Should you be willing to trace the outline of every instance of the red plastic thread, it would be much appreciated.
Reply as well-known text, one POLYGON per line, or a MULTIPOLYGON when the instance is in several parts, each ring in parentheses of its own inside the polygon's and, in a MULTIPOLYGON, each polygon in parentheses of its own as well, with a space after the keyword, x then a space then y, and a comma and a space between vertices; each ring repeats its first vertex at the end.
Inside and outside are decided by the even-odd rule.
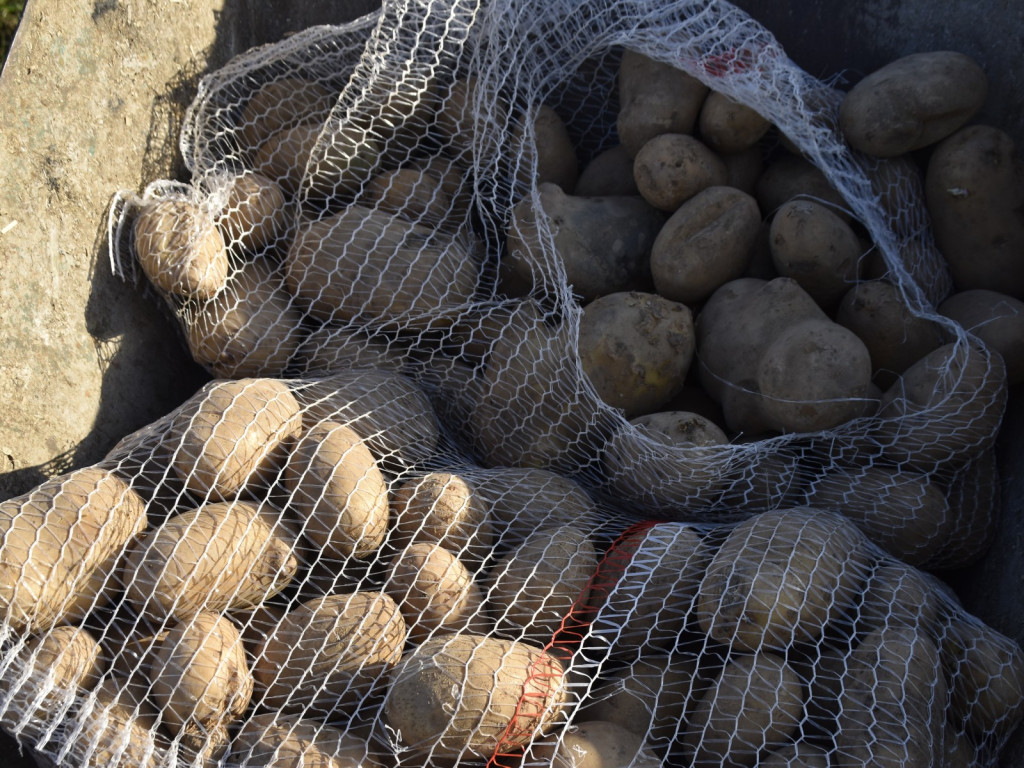
POLYGON ((535 722, 542 716, 547 703, 545 692, 558 683, 562 673, 553 671, 549 659, 556 659, 565 670, 576 648, 581 643, 599 605, 594 596, 605 597, 611 592, 627 568, 639 546, 639 536, 662 521, 643 521, 626 528, 609 546, 581 593, 575 600, 551 639, 544 647, 543 653, 532 663, 519 700, 506 728, 487 763, 487 768, 513 768, 521 754, 517 745, 523 740, 515 736, 529 736, 516 726, 519 719, 527 717, 527 722, 535 722), (502 758, 509 758, 511 762, 502 762, 502 758))

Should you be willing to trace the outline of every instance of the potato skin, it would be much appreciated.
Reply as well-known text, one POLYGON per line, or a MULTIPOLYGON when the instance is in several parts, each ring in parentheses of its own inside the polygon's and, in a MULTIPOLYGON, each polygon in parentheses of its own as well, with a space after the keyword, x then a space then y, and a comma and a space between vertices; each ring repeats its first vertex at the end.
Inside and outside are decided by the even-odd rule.
POLYGON ((397 605, 391 597, 375 591, 359 591, 347 594, 335 594, 309 600, 285 614, 256 650, 252 669, 263 705, 292 714, 301 710, 326 716, 340 707, 353 716, 359 705, 373 706, 378 689, 388 671, 398 663, 407 637, 407 627, 397 605))
POLYGON ((526 197, 514 206, 507 236, 508 249, 500 265, 501 286, 510 296, 525 296, 543 285, 542 276, 554 267, 540 248, 542 221, 551 232, 556 257, 565 270, 566 280, 584 303, 606 294, 631 289, 643 283, 649 276, 648 260, 652 246, 665 220, 665 215, 637 196, 581 197, 567 194, 557 185, 542 182, 537 189, 538 205, 532 197, 526 197))
POLYGON ((575 185, 574 194, 583 197, 624 196, 639 196, 639 191, 634 177, 632 158, 620 143, 605 149, 594 157, 583 168, 575 185))
POLYGON ((247 379, 214 381, 204 387, 177 411, 172 427, 172 438, 176 444, 171 464, 175 472, 189 490, 201 498, 206 497, 216 500, 230 500, 252 485, 266 485, 275 478, 301 428, 299 405, 286 384, 277 379, 247 379))
POLYGON ((104 679, 98 684, 90 699, 84 700, 75 712, 70 726, 78 737, 71 746, 70 758, 83 768, 154 768, 166 764, 166 749, 170 746, 169 741, 159 729, 159 713, 145 695, 145 687, 141 680, 112 676, 104 679))
POLYGON ((174 617, 183 620, 202 610, 215 611, 252 608, 282 590, 296 574, 298 566, 294 539, 280 521, 280 513, 267 505, 235 501, 210 503, 170 518, 160 526, 145 533, 132 547, 122 566, 121 579, 126 589, 126 599, 136 610, 158 620, 174 617))
POLYGON ((185 199, 169 198, 145 203, 134 222, 134 247, 137 259, 151 282, 166 293, 204 300, 213 297, 223 286, 228 274, 228 256, 225 242, 212 217, 195 203, 185 199))
POLYGON ((717 152, 729 154, 741 153, 755 146, 771 127, 770 122, 751 108, 732 99, 717 91, 711 91, 703 103, 698 121, 699 133, 704 143, 717 152))
POLYGON ((765 651, 750 655, 738 655, 730 659, 716 680, 704 694, 689 722, 684 742, 693 755, 693 768, 707 768, 725 766, 732 768, 752 768, 763 750, 784 745, 798 727, 804 704, 799 678, 781 656, 765 651))
POLYGON ((553 735, 534 743, 530 748, 527 763, 537 760, 552 768, 660 768, 662 762, 653 752, 642 734, 614 722, 593 720, 575 722, 558 735, 553 735))
POLYGON ((643 145, 654 136, 666 133, 692 134, 709 88, 695 78, 669 64, 654 60, 638 52, 627 49, 623 53, 618 73, 619 112, 617 116, 617 132, 622 145, 631 157, 635 157, 643 145))
POLYGON ((147 526, 144 500, 123 481, 108 470, 95 466, 74 471, 47 481, 27 493, 0 503, 0 614, 5 624, 17 632, 43 632, 66 620, 77 620, 107 599, 116 587, 110 574, 127 543, 147 526))
POLYGON ((974 289, 953 294, 939 305, 937 312, 955 321, 964 329, 978 337, 990 347, 1001 354, 1007 369, 1007 384, 1011 387, 1024 381, 1024 302, 1003 293, 982 289, 974 289))
POLYGON ((630 292, 605 295, 586 305, 580 319, 578 347, 584 371, 604 402, 623 410, 627 418, 654 412, 670 400, 683 386, 694 354, 695 342, 692 313, 686 305, 652 294, 630 292))
POLYGON ((496 533, 490 520, 488 506, 476 491, 475 485, 460 473, 438 471, 408 478, 395 487, 391 495, 391 513, 395 525, 389 541, 398 548, 412 543, 423 542, 440 545, 463 558, 467 565, 475 568, 492 554, 496 533))
POLYGON ((875 428, 875 434, 888 458, 925 472, 944 466, 951 468, 963 466, 992 446, 1004 411, 1007 396, 1006 371, 1001 356, 972 341, 961 341, 941 346, 908 368, 897 382, 884 394, 875 428))
POLYGON ((253 94, 243 110, 238 123, 245 148, 254 151, 270 137, 280 130, 302 122, 319 123, 325 122, 339 95, 316 82, 298 77, 285 77, 263 84, 253 94))
POLYGON ((921 768, 937 765, 947 698, 947 687, 939 662, 939 653, 933 642, 924 633, 906 627, 890 626, 871 633, 861 642, 847 659, 840 686, 835 762, 837 768, 851 768, 868 764, 882 768, 896 767, 921 768))
POLYGON ((497 748, 514 749, 524 747, 535 737, 549 730, 559 719, 567 698, 562 664, 541 649, 525 643, 468 634, 460 634, 429 639, 404 656, 391 673, 389 687, 384 704, 384 715, 390 727, 399 734, 402 746, 421 751, 431 750, 434 758, 457 759, 461 757, 488 758, 497 748), (519 709, 520 701, 529 700, 529 706, 519 709))
POLYGON ((157 645, 147 671, 152 687, 153 700, 161 711, 162 719, 178 733, 196 738, 215 728, 229 725, 244 713, 252 696, 254 681, 247 662, 241 636, 230 620, 215 613, 203 611, 173 626, 157 645))
POLYGON ((738 190, 722 186, 710 186, 690 198, 675 211, 659 232, 651 250, 651 270, 656 292, 665 298, 684 303, 702 302, 722 285, 741 276, 748 265, 761 220, 761 215, 754 198, 738 190))
POLYGON ((324 421, 305 431, 291 452, 284 467, 283 482, 290 495, 288 506, 304 520, 303 534, 329 556, 343 559, 347 557, 367 558, 379 549, 385 538, 389 514, 387 485, 372 453, 354 430, 336 422, 324 421))
POLYGON ((634 158, 634 177, 641 196, 655 208, 671 213, 675 211, 685 202, 708 187, 725 185, 728 172, 723 161, 699 140, 686 134, 667 133, 654 137, 644 144, 634 158))
POLYGON ((518 549, 503 556, 490 569, 488 580, 488 605, 500 634, 542 647, 550 643, 574 610, 582 611, 590 596, 590 581, 597 569, 598 559, 595 547, 584 530, 573 525, 565 525, 555 528, 543 529, 528 538, 518 549))
POLYGON ((850 522, 839 516, 808 507, 799 507, 759 514, 733 528, 713 558, 701 582, 696 605, 696 616, 702 630, 715 640, 737 650, 753 652, 767 648, 781 650, 797 642, 818 640, 829 623, 852 608, 869 570, 868 552, 862 535, 850 522))
MULTIPOLYGON (((522 187, 528 188, 531 182, 530 173, 532 163, 536 162, 536 184, 548 182, 556 184, 568 194, 572 194, 579 175, 579 166, 574 144, 569 134, 567 126, 555 109, 546 104, 540 104, 532 115, 533 146, 523 146, 521 150, 524 154, 520 164, 517 180, 522 187)), ((517 125, 513 139, 522 143, 525 131, 523 126, 517 125)))
POLYGON ((383 768, 384 763, 373 755, 369 743, 347 729, 338 728, 296 715, 284 715, 275 712, 254 715, 243 723, 232 743, 228 761, 256 768, 383 768))
POLYGON ((961 129, 937 145, 929 158, 925 181, 925 197, 937 246, 948 264, 957 290, 986 289, 1004 293, 1024 301, 1024 219, 1020 212, 1024 203, 1024 167, 1012 138, 1004 131, 985 125, 973 125, 961 129))
POLYGON ((224 192, 226 196, 225 203, 216 220, 229 250, 240 252, 243 257, 250 257, 261 252, 284 236, 289 224, 289 210, 284 193, 279 184, 257 173, 242 173, 226 180, 224 192))
POLYGON ((282 273, 262 260, 247 262, 228 278, 224 287, 214 298, 191 307, 183 313, 187 342, 194 360, 209 369, 217 378, 235 378, 281 375, 297 349, 302 336, 302 313, 284 287, 282 273))
POLYGON ((983 70, 970 56, 954 51, 932 51, 912 54, 895 60, 876 70, 857 83, 844 98, 839 111, 839 126, 849 144, 857 150, 878 157, 892 157, 908 153, 937 142, 963 126, 983 105, 987 95, 987 79, 983 70))
POLYGON ((470 301, 477 286, 479 241, 465 229, 454 235, 406 221, 396 215, 354 204, 331 216, 300 224, 285 261, 286 284, 312 314, 322 320, 358 320, 382 329, 410 331, 450 327, 458 309, 470 301))

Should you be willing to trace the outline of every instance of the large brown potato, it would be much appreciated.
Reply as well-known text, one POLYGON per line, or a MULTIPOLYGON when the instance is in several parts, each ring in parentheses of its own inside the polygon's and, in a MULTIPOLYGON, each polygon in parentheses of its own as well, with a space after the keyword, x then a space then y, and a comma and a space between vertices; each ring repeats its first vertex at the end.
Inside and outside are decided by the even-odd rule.
POLYGON ((984 104, 987 93, 987 78, 981 66, 969 56, 955 51, 928 51, 905 56, 890 62, 858 82, 844 98, 839 110, 839 124, 845 138, 855 149, 876 157, 892 157, 905 154, 937 142, 963 126, 984 104))
POLYGON ((508 234, 508 249, 500 265, 501 286, 511 296, 524 296, 545 286, 550 274, 560 266, 565 270, 565 279, 582 301, 589 301, 602 295, 631 289, 643 284, 649 274, 648 260, 652 246, 666 216, 637 196, 583 198, 567 194, 557 185, 542 182, 538 188, 539 207, 532 197, 526 197, 513 208, 508 234), (542 230, 550 230, 556 263, 542 249, 542 230))
POLYGON ((542 103, 532 113, 532 144, 525 145, 526 124, 517 124, 513 138, 521 148, 520 162, 517 180, 522 188, 529 188, 531 181, 537 184, 548 182, 556 184, 566 193, 572 194, 579 174, 579 165, 574 145, 564 121, 553 107, 542 103), (536 178, 530 176, 536 163, 536 178))
POLYGON ((392 330, 412 330, 451 326, 457 310, 471 299, 477 286, 480 243, 465 229, 453 235, 407 221, 395 215, 353 204, 333 216, 300 224, 285 262, 286 284, 312 314, 323 320, 356 320, 392 330))
POLYGON ((762 513, 735 527, 714 556, 701 582, 695 610, 700 626, 712 639, 738 650, 754 652, 767 648, 781 650, 797 642, 817 641, 831 622, 853 610, 856 598, 869 572, 868 550, 863 537, 852 523, 837 515, 806 507, 762 513))
POLYGON ((702 142, 692 136, 676 133, 666 133, 653 137, 642 146, 634 159, 634 175, 638 190, 642 197, 655 208, 670 213, 674 212, 685 202, 708 187, 725 185, 727 176, 727 170, 724 162, 702 142))
POLYGON ((698 121, 699 132, 702 139, 713 150, 725 154, 741 153, 756 146, 762 137, 767 133, 771 126, 770 122, 749 106, 736 101, 718 91, 711 91, 702 106, 698 121))
POLYGON ((930 155, 925 180, 925 196, 937 246, 948 262, 957 290, 984 289, 998 291, 1024 301, 1024 217, 1021 212, 1024 207, 1024 167, 1012 138, 1002 130, 986 125, 964 127, 940 143, 930 155))

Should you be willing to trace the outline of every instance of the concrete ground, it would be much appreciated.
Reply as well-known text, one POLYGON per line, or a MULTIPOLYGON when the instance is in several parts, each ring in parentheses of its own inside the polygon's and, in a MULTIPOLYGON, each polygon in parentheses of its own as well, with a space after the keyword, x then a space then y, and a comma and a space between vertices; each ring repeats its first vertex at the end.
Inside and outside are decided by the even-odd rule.
MULTIPOLYGON (((207 378, 190 362, 173 323, 151 295, 110 275, 103 233, 111 194, 122 188, 140 191, 150 180, 181 177, 184 171, 177 150, 177 130, 200 77, 244 49, 316 23, 340 22, 373 9, 372 0, 191 0, 187 3, 126 0, 30 0, 0 83, 0 296, 0 500, 15 495, 64 470, 98 460, 120 437, 174 408, 207 378)), ((1024 39, 1024 7, 1001 0, 879 0, 776 3, 769 0, 741 0, 737 2, 774 30, 793 58, 816 76, 846 71, 851 82, 884 62, 916 50, 952 48, 974 55, 987 69, 993 85, 985 118, 1024 141, 1024 73, 1018 59, 1024 39)), ((1024 408, 1018 391, 1000 447, 1007 503, 1000 534, 990 558, 966 573, 950 576, 972 611, 1024 643, 1023 469, 1024 408)), ((18 766, 10 740, 0 736, 0 765, 18 766)))

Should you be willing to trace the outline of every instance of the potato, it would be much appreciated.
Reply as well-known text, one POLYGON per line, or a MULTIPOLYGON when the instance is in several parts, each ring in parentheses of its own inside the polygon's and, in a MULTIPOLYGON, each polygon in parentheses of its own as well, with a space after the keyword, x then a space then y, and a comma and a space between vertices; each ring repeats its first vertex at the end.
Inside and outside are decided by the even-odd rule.
POLYGON ((623 53, 618 73, 619 111, 617 117, 617 133, 623 146, 631 157, 635 157, 645 142, 658 135, 668 133, 692 134, 708 89, 702 82, 670 64, 652 59, 641 53, 627 49, 623 53))
POLYGON ((421 542, 408 545, 389 563, 384 590, 397 604, 408 629, 409 642, 418 643, 434 636, 465 631, 484 634, 492 627, 484 615, 482 594, 471 573, 457 555, 434 543, 421 542))
POLYGON ((432 472, 404 480, 394 489, 391 498, 391 512, 394 523, 394 530, 391 540, 395 546, 402 547, 415 542, 436 543, 457 554, 474 567, 490 556, 494 545, 495 533, 489 517, 486 502, 477 493, 471 482, 456 472, 432 472))
POLYGON ((196 203, 186 199, 169 198, 144 202, 134 223, 134 249, 137 259, 148 279, 159 289, 170 294, 203 300, 213 297, 224 285, 228 272, 228 254, 224 239, 209 212, 196 203))
POLYGON ((384 763, 372 754, 371 746, 348 728, 344 729, 323 724, 315 720, 293 715, 282 715, 278 713, 265 713, 253 716, 245 721, 231 745, 228 763, 243 764, 252 768, 383 768, 384 763))
POLYGON ((62 625, 53 628, 45 634, 32 637, 16 655, 12 654, 14 661, 0 685, 5 704, 0 719, 0 725, 7 733, 18 733, 24 743, 35 744, 45 741, 47 728, 56 719, 62 717, 73 702, 72 694, 83 695, 97 685, 110 663, 93 634, 80 627, 62 625))
POLYGON ((633 288, 642 283, 649 273, 648 262, 652 246, 666 216, 638 197, 607 197, 583 198, 566 194, 555 184, 541 183, 535 197, 527 197, 514 206, 507 236, 508 248, 500 264, 500 282, 504 293, 513 296, 523 296, 543 288, 548 275, 560 265, 565 271, 565 278, 576 295, 585 302, 606 294, 633 288), (542 249, 552 247, 557 263, 550 263, 550 258, 542 249), (549 245, 545 234, 549 229, 552 237, 549 245))
POLYGON ((627 659, 643 658, 651 650, 658 652, 672 649, 692 617, 694 600, 704 572, 711 558, 709 546, 694 527, 686 524, 663 522, 644 530, 633 532, 617 543, 615 559, 601 568, 601 583, 592 589, 591 602, 595 612, 590 632, 608 644, 607 653, 613 657, 627 659))
POLYGON ((489 510, 489 516, 496 530, 497 544, 502 551, 516 550, 537 530, 553 529, 566 524, 573 524, 592 530, 599 522, 601 515, 595 503, 581 485, 570 479, 547 470, 535 468, 497 467, 470 471, 465 475, 489 510))
POLYGON ((771 123, 749 106, 735 101, 724 94, 716 91, 711 91, 704 100, 698 120, 699 133, 704 143, 714 151, 727 154, 743 152, 755 146, 771 127, 771 123))
POLYGON ((440 180, 425 170, 406 167, 382 171, 369 180, 359 200, 364 206, 395 214, 414 224, 435 228, 443 224, 451 212, 452 200, 442 187, 440 180))
POLYGON ((765 216, 770 217, 785 203, 795 198, 804 199, 812 199, 824 205, 844 219, 849 219, 848 207, 843 197, 831 184, 820 169, 801 156, 784 154, 768 163, 756 184, 754 194, 760 210, 765 216))
POLYGON ((681 739, 686 726, 686 717, 699 695, 699 681, 697 677, 697 657, 683 654, 655 654, 646 655, 608 673, 602 673, 594 686, 586 693, 574 718, 575 722, 597 720, 606 721, 646 736, 647 743, 656 754, 664 755, 675 740, 681 739))
POLYGON ((858 610, 855 625, 858 632, 865 635, 887 626, 898 625, 913 629, 931 637, 936 630, 940 613, 946 603, 944 587, 935 578, 902 562, 882 562, 874 569, 867 581, 862 600, 858 610))
POLYGON ((839 708, 839 697, 842 691, 844 676, 847 670, 848 659, 852 652, 851 642, 854 638, 844 638, 836 645, 821 643, 809 647, 807 654, 793 654, 791 663, 806 691, 805 712, 801 725, 802 734, 819 742, 830 743, 836 731, 839 708))
POLYGON ((638 196, 639 192, 633 172, 633 159, 621 144, 616 144, 597 154, 583 167, 573 191, 576 196, 585 197, 626 196, 638 196))
POLYGON ((68 758, 83 768, 156 768, 165 764, 169 741, 159 730, 159 714, 152 703, 146 696, 144 684, 139 681, 122 677, 107 677, 102 680, 90 696, 81 700, 77 709, 67 725, 67 732, 75 736, 69 740, 70 752, 68 758))
POLYGON ((250 165, 251 170, 274 181, 289 195, 296 195, 301 192, 318 201, 349 201, 355 198, 377 170, 381 162, 381 146, 371 135, 354 124, 349 124, 344 127, 331 127, 321 140, 324 125, 313 122, 303 122, 282 129, 271 135, 253 155, 250 165))
POLYGON ((527 764, 532 764, 532 760, 539 760, 552 768, 659 768, 663 764, 646 743, 644 736, 616 723, 597 720, 575 722, 558 735, 550 736, 530 746, 527 764))
POLYGON ((859 283, 851 288, 841 299, 836 314, 836 322, 854 332, 867 348, 870 355, 874 381, 884 387, 888 387, 911 365, 942 345, 943 340, 941 327, 932 320, 912 313, 899 288, 886 280, 872 280, 859 283))
POLYGON ((425 393, 410 379, 396 372, 370 368, 352 368, 293 387, 294 394, 302 409, 304 426, 308 428, 322 421, 328 420, 343 424, 359 434, 383 469, 395 471, 405 470, 435 454, 440 437, 437 418, 425 393))
MULTIPOLYGON (((801 452, 787 449, 763 451, 748 446, 740 455, 744 458, 737 466, 728 467, 724 473, 720 503, 723 510, 733 509, 744 518, 750 512, 760 512, 788 507, 802 498, 801 479, 802 475, 801 452)), ((737 440, 733 443, 740 446, 758 442, 758 437, 751 437, 737 440)))
POLYGON ((757 365, 762 351, 778 330, 806 319, 827 317, 810 296, 792 279, 783 278, 767 281, 751 278, 740 278, 724 285, 715 292, 703 307, 695 322, 700 380, 706 391, 722 405, 726 423, 731 429, 756 434, 766 431, 767 427, 759 413, 760 401, 756 388, 757 365))
POLYGON ((883 465, 846 467, 834 465, 813 481, 803 501, 809 506, 836 511, 853 522, 874 542, 891 554, 912 565, 935 565, 934 560, 955 530, 956 520, 947 502, 944 489, 925 474, 908 469, 902 470, 883 465))
POLYGON ((970 340, 943 345, 909 367, 897 382, 884 394, 874 432, 888 459, 928 473, 942 464, 948 467, 963 466, 993 444, 1002 417, 1007 395, 1005 366, 1000 356, 970 340))
POLYGON ((383 330, 414 331, 451 326, 458 309, 470 301, 477 287, 480 243, 465 229, 453 235, 406 221, 389 213, 353 204, 333 216, 301 223, 285 261, 286 284, 307 310, 320 320, 358 320, 383 330))
POLYGON ((995 447, 985 450, 968 464, 957 470, 947 485, 947 499, 952 520, 949 537, 937 556, 937 561, 941 560, 944 568, 959 568, 975 563, 986 554, 994 542, 998 527, 997 522, 1002 508, 1001 493, 1002 486, 995 447))
POLYGON ((162 721, 177 734, 185 734, 195 738, 217 727, 226 727, 242 716, 249 704, 254 685, 239 632, 229 619, 207 611, 202 611, 176 624, 158 644, 147 671, 154 703, 160 708, 162 721))
POLYGON ((987 93, 987 78, 979 64, 967 55, 952 51, 928 51, 905 56, 887 64, 856 83, 843 100, 839 112, 839 126, 848 143, 857 150, 876 157, 894 157, 934 144, 963 126, 984 104, 987 93))
POLYGON ((670 213, 674 212, 685 202, 709 187, 725 185, 728 172, 723 161, 710 149, 697 139, 685 134, 675 133, 666 133, 654 137, 645 143, 636 154, 634 161, 634 176, 639 193, 653 207, 670 213))
POLYGON ((809 507, 798 507, 759 514, 732 529, 712 560, 700 584, 695 613, 701 629, 714 640, 735 650, 755 652, 766 648, 782 650, 797 642, 816 642, 829 624, 854 608, 856 598, 869 571, 868 551, 860 532, 845 518, 809 507))
POLYGON ((962 728, 979 741, 991 736, 1001 740, 1012 733, 1024 718, 1024 653, 1017 643, 970 616, 953 616, 943 625, 939 638, 943 670, 949 683, 950 693, 949 719, 957 729, 962 728))
POLYGON ((240 253, 245 257, 257 254, 282 239, 289 226, 290 214, 283 191, 277 183, 257 173, 246 172, 226 178, 222 190, 217 191, 224 196, 224 203, 216 218, 216 222, 220 229, 229 250, 240 253))
POLYGON ((830 768, 829 750, 799 738, 798 740, 772 751, 769 755, 758 761, 759 768, 830 768))
POLYGON ((1003 293, 1024 301, 1024 221, 1019 212, 1024 203, 1024 166, 1018 155, 1013 139, 1004 131, 985 125, 975 125, 963 128, 940 143, 930 155, 925 178, 925 198, 937 246, 948 263, 957 290, 986 289, 1003 293))
POLYGON ((570 632, 579 632, 578 623, 585 620, 585 610, 598 564, 597 552, 585 529, 570 524, 538 531, 526 539, 522 546, 499 559, 489 571, 486 591, 488 607, 496 621, 497 633, 544 648, 565 627, 570 632))
POLYGON ((229 277, 222 291, 210 300, 189 308, 183 314, 188 346, 194 360, 207 368, 218 378, 238 378, 260 376, 280 376, 297 349, 302 336, 302 312, 284 287, 281 271, 260 260, 246 263, 229 277))
POLYGON ((294 538, 280 520, 280 513, 268 505, 236 501, 209 503, 170 518, 161 525, 144 533, 132 547, 122 565, 120 576, 126 590, 126 600, 137 611, 159 620, 172 617, 182 621, 198 612, 253 608, 280 591, 295 577, 298 567, 294 538))
POLYGON ((680 508, 691 509, 714 500, 725 478, 726 468, 723 461, 730 451, 715 447, 727 445, 728 439, 719 427, 703 416, 686 411, 664 411, 637 417, 614 433, 605 446, 602 458, 603 473, 619 498, 650 504, 667 513, 680 508))
POLYGON ((292 451, 284 467, 283 480, 289 495, 287 508, 296 512, 303 522, 302 533, 328 556, 366 558, 371 556, 382 546, 387 530, 389 511, 387 483, 371 452, 355 431, 335 422, 323 421, 304 432, 292 451))
POLYGON ((713 685, 705 692, 688 724, 685 743, 694 756, 692 765, 696 768, 707 766, 749 767, 756 765, 759 753, 785 745, 796 730, 802 715, 803 697, 799 679, 782 657, 771 653, 762 652, 751 655, 737 655, 730 659, 713 685))
POLYGON ((390 675, 390 683, 384 703, 384 717, 401 750, 407 748, 423 752, 430 751, 433 759, 488 758, 497 750, 518 750, 559 723, 567 699, 563 668, 559 661, 541 649, 525 643, 469 634, 458 634, 429 639, 405 655, 390 675))
POLYGON ((243 110, 238 123, 239 135, 243 142, 243 147, 253 151, 280 130, 301 122, 321 124, 326 120, 340 95, 317 82, 297 77, 286 77, 273 80, 260 86, 251 97, 243 110))
POLYGON ((329 375, 341 370, 353 368, 374 368, 400 372, 404 368, 409 350, 404 344, 382 335, 372 335, 365 333, 363 329, 347 324, 326 323, 308 332, 289 361, 288 369, 294 376, 303 377, 329 375))
POLYGON ((469 400, 472 447, 480 463, 491 466, 533 467, 570 473, 591 460, 610 429, 612 417, 599 411, 600 402, 586 388, 573 353, 574 345, 570 327, 564 322, 549 326, 534 304, 525 301, 493 346, 476 390, 461 395, 469 400))
POLYGON ((824 205, 808 200, 795 199, 782 205, 772 219, 769 235, 773 262, 779 275, 793 278, 827 311, 832 311, 860 276, 863 249, 858 237, 850 225, 824 205))
POLYGON ((482 167, 497 160, 500 149, 496 131, 482 130, 478 123, 486 113, 489 124, 504 126, 509 124, 510 106, 503 94, 482 90, 489 85, 474 77, 456 78, 446 93, 440 92, 441 104, 437 115, 436 128, 445 148, 463 167, 482 167))
POLYGON ((847 660, 839 697, 838 727, 835 738, 837 750, 832 757, 837 768, 867 765, 917 767, 938 765, 947 693, 936 647, 926 635, 913 629, 893 625, 873 632, 862 641, 847 660))
POLYGON ((286 614, 255 652, 252 670, 257 684, 257 697, 263 706, 287 713, 303 712, 324 717, 339 711, 355 717, 362 708, 375 706, 380 686, 387 672, 399 662, 407 635, 406 625, 397 605, 391 597, 376 591, 359 591, 348 594, 336 594, 306 601, 286 614))
POLYGON ((572 194, 579 174, 579 165, 574 145, 565 123, 554 108, 544 103, 531 110, 528 118, 523 118, 523 122, 517 123, 513 135, 513 140, 519 148, 520 158, 517 177, 517 181, 522 188, 529 189, 533 184, 552 183, 557 185, 568 194, 572 194), (524 143, 527 133, 525 119, 532 121, 529 134, 533 138, 530 144, 524 143))
POLYGON ((603 401, 624 411, 627 419, 657 411, 683 387, 693 356, 695 345, 692 314, 687 306, 652 294, 631 292, 608 294, 585 305, 579 324, 578 348, 583 370, 603 401))
POLYGON ((953 294, 938 306, 939 313, 957 322, 961 327, 979 338, 990 347, 1001 354, 1007 369, 1007 384, 1011 387, 1024 381, 1024 302, 1002 293, 983 289, 974 289, 953 294))
POLYGON ((770 429, 782 432, 813 432, 836 427, 862 415, 870 395, 871 361, 867 348, 857 336, 842 326, 827 320, 809 319, 781 331, 762 352, 756 375, 756 384, 761 396, 761 412, 765 425, 770 429))
POLYGON ((451 203, 451 208, 448 216, 441 226, 455 228, 467 224, 469 212, 474 208, 474 194, 470 176, 457 160, 443 153, 439 152, 409 161, 408 168, 421 171, 425 174, 437 180, 441 193, 447 196, 451 203))
POLYGON ((656 292, 666 298, 685 303, 702 302, 722 285, 741 276, 746 269, 760 224, 761 214, 754 199, 745 193, 723 186, 711 186, 694 195, 675 211, 659 232, 652 247, 650 266, 656 292))
POLYGON ((106 469, 96 466, 80 469, 48 480, 29 492, 0 503, 0 615, 5 625, 15 632, 43 632, 64 621, 76 621, 109 599, 117 589, 111 574, 126 544, 147 526, 145 501, 123 481, 106 469))

